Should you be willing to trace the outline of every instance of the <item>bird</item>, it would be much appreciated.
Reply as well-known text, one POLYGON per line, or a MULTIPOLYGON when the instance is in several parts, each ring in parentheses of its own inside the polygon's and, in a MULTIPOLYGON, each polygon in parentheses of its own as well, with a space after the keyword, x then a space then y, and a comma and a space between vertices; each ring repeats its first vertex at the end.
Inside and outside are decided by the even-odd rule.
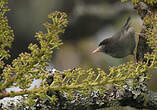
POLYGON ((98 48, 91 52, 94 54, 95 53, 102 52, 107 54, 115 58, 123 58, 129 55, 134 55, 134 51, 136 46, 136 37, 135 30, 130 26, 130 22, 131 18, 130 15, 127 19, 125 24, 121 27, 119 31, 118 30, 115 34, 114 33, 112 37, 104 39, 103 41, 99 43, 98 48))

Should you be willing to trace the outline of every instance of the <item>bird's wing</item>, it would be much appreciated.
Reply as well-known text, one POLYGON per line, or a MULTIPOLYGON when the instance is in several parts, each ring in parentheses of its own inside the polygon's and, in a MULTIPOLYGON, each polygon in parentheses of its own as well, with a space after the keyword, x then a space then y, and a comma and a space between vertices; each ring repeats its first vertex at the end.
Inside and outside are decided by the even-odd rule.
POLYGON ((129 22, 130 22, 131 19, 130 15, 127 19, 125 25, 124 23, 124 27, 123 25, 120 32, 120 36, 119 40, 124 39, 122 40, 127 39, 129 38, 127 37, 131 37, 130 36, 134 37, 134 33, 135 33, 134 29, 131 27, 129 22))
POLYGON ((122 29, 127 30, 129 29, 130 25, 129 23, 131 19, 131 17, 129 16, 126 21, 126 22, 122 28, 122 29))
POLYGON ((123 39, 127 39, 131 37, 135 37, 135 30, 131 27, 130 27, 126 30, 122 30, 121 32, 121 36, 119 40, 123 39))
POLYGON ((130 15, 127 19, 125 24, 123 24, 125 25, 121 27, 121 29, 112 36, 111 39, 116 39, 112 41, 116 41, 119 40, 123 38, 125 34, 125 32, 129 30, 130 26, 129 21, 130 23, 131 18, 130 15))

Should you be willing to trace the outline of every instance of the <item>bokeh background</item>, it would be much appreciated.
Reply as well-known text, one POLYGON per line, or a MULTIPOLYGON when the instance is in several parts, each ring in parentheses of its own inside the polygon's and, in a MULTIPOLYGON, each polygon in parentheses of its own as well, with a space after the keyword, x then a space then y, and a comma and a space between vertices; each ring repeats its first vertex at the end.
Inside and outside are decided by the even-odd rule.
POLYGON ((113 33, 119 29, 125 23, 128 16, 132 16, 131 24, 135 29, 138 33, 142 24, 142 20, 137 16, 132 4, 129 2, 122 3, 118 0, 98 0, 100 1, 92 0, 67 0, 69 1, 61 0, 45 0, 47 1, 39 0, 9 0, 9 7, 12 11, 8 13, 9 20, 9 24, 14 31, 15 35, 15 40, 13 44, 13 48, 11 51, 12 55, 12 59, 16 58, 21 52, 27 51, 27 46, 28 48, 29 43, 37 43, 34 37, 35 33, 40 30, 44 30, 42 24, 47 21, 47 15, 52 12, 56 10, 66 12, 68 15, 69 24, 65 32, 61 37, 64 44, 59 50, 54 52, 51 63, 58 69, 61 70, 69 69, 75 67, 87 67, 91 66, 98 67, 103 67, 115 65, 125 62, 125 58, 123 59, 115 59, 104 54, 100 53, 94 55, 91 53, 96 47, 97 49, 99 42, 108 37, 111 37, 113 33))
MULTIPOLYGON (((87 68, 92 67, 96 68, 98 67, 104 69, 106 72, 109 66, 117 65, 128 61, 133 58, 129 57, 122 59, 116 59, 109 56, 101 53, 95 54, 90 53, 98 46, 99 42, 108 37, 111 37, 125 22, 128 16, 131 16, 132 20, 131 19, 131 24, 134 28, 137 33, 140 32, 142 25, 142 21, 133 8, 133 5, 129 2, 121 3, 120 0, 9 0, 9 8, 12 10, 8 14, 9 24, 14 31, 15 37, 12 47, 11 51, 12 57, 8 64, 22 52, 28 51, 27 48, 30 43, 35 43, 37 42, 34 37, 35 33, 41 30, 44 30, 42 24, 48 20, 47 18, 48 14, 56 10, 66 12, 68 15, 69 24, 61 38, 64 44, 60 48, 59 50, 56 50, 52 56, 52 61, 49 63, 57 69, 61 71, 66 69, 70 69, 76 67, 80 67, 87 68)), ((155 86, 156 80, 154 79, 149 82, 149 84, 151 89, 156 90, 157 87, 155 86)), ((127 108, 128 110, 132 110, 132 108, 127 108)), ((153 70, 155 74, 155 70, 153 70)), ((123 109, 126 110, 126 108, 123 109)))

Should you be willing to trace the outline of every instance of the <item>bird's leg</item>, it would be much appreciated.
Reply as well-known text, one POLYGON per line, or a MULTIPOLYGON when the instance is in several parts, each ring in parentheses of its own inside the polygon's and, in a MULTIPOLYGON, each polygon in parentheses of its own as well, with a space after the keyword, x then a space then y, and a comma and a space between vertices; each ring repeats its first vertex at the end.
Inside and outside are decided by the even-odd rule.
POLYGON ((136 55, 136 51, 134 50, 131 55, 133 56, 133 62, 136 63, 137 63, 136 55))
POLYGON ((134 60, 134 63, 137 63, 136 54, 134 52, 133 56, 134 60))

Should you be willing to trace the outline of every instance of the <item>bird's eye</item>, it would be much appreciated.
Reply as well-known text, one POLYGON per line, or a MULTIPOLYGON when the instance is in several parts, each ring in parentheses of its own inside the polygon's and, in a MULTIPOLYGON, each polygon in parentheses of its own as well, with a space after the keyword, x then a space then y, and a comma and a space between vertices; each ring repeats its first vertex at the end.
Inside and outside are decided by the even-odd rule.
POLYGON ((98 45, 100 46, 105 45, 105 44, 106 43, 102 42, 98 45))

